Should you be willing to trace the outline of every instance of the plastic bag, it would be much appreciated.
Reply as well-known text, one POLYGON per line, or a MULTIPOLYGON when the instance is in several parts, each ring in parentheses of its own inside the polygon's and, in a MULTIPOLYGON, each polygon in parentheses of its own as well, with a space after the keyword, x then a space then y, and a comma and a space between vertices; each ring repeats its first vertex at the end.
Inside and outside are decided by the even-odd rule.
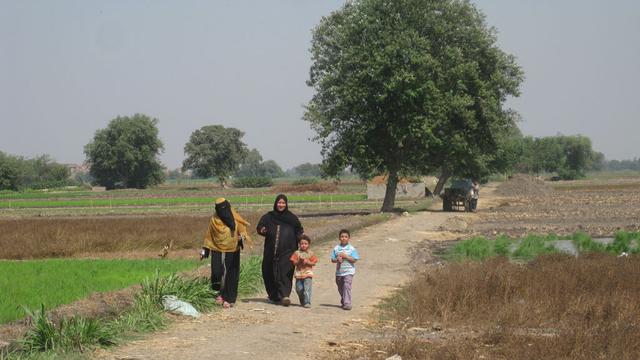
POLYGON ((201 314, 189 303, 178 299, 175 295, 164 295, 162 302, 165 310, 171 312, 179 314, 196 318, 200 317, 201 314))

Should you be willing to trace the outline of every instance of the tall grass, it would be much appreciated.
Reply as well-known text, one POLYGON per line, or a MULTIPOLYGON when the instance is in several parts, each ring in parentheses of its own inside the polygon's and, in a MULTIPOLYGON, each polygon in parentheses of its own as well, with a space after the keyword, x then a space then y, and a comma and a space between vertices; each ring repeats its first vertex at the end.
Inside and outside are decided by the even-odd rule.
POLYGON ((239 285, 238 286, 238 292, 239 296, 247 296, 255 294, 259 292, 263 289, 263 282, 261 266, 262 264, 262 258, 259 256, 251 256, 244 260, 241 264, 239 285))
POLYGON ((193 269, 197 266, 197 262, 184 260, 91 260, 52 259, 48 260, 18 261, 0 261, 0 289, 2 289, 0 299, 0 323, 18 319, 23 315, 20 307, 36 308, 42 304, 48 308, 52 308, 87 296, 93 292, 103 292, 124 288, 137 283, 157 270, 164 274, 193 269))

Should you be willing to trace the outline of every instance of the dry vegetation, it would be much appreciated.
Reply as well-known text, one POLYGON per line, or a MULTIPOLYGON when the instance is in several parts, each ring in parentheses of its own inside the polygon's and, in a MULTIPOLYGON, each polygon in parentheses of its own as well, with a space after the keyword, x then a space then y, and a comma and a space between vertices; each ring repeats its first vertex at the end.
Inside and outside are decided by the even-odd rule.
POLYGON ((313 183, 309 184, 303 184, 299 185, 291 184, 286 184, 280 185, 273 187, 274 191, 281 193, 304 193, 308 192, 323 193, 334 193, 338 191, 338 186, 334 183, 313 183))
POLYGON ((369 345, 365 354, 361 350, 348 352, 348 358, 383 359, 398 352, 405 359, 441 358, 446 359, 635 359, 640 358, 640 306, 637 300, 640 296, 640 257, 618 258, 608 255, 595 254, 579 258, 562 255, 548 255, 526 264, 514 264, 500 258, 483 263, 454 263, 434 269, 419 276, 407 287, 396 294, 383 305, 384 324, 393 324, 397 330, 394 341, 369 345))
MULTIPOLYGON (((172 242, 173 246, 169 257, 194 257, 194 249, 199 249, 208 224, 210 216, 174 216, 137 216, 120 217, 116 216, 90 217, 69 217, 0 219, 0 259, 25 259, 57 257, 110 257, 141 258, 156 257, 164 245, 172 242)), ((314 238, 320 238, 343 227, 358 227, 381 220, 378 215, 369 216, 340 216, 305 218, 301 219, 306 232, 314 238)), ((250 229, 254 244, 253 252, 259 254, 261 247, 261 237, 257 236, 254 227, 263 213, 242 212, 246 219, 253 225, 250 229)))

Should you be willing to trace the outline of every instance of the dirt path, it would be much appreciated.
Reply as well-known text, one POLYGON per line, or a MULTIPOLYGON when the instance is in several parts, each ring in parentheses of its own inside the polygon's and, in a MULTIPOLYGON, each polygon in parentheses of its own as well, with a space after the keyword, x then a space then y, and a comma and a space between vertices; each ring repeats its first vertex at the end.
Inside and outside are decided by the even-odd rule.
POLYGON ((206 315, 197 320, 180 320, 165 331, 108 351, 96 353, 97 358, 110 359, 201 359, 209 358, 240 359, 257 358, 261 359, 302 358, 311 359, 318 358, 327 348, 331 342, 342 343, 363 331, 363 325, 380 299, 409 278, 408 263, 408 250, 418 242, 434 238, 446 221, 454 217, 475 217, 475 214, 447 213, 434 211, 402 216, 384 223, 366 228, 352 235, 352 244, 359 249, 362 260, 358 263, 353 288, 353 310, 345 311, 338 306, 339 298, 334 281, 334 265, 328 261, 331 246, 327 244, 312 249, 322 258, 315 271, 311 309, 302 308, 297 303, 297 295, 292 294, 293 305, 287 308, 266 303, 263 295, 239 301, 235 308, 206 315))

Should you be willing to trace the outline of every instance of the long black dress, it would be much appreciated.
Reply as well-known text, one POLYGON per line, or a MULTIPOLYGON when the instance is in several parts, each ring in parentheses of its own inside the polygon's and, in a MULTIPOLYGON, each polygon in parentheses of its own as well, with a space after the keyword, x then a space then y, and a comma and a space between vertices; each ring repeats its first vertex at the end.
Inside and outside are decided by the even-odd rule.
POLYGON ((281 199, 287 200, 286 196, 279 194, 274 204, 274 210, 267 213, 260 220, 257 226, 257 232, 265 237, 264 249, 262 265, 262 273, 265 286, 268 296, 271 301, 276 302, 289 297, 292 289, 292 282, 294 271, 294 267, 290 259, 291 255, 297 250, 300 237, 303 233, 303 228, 298 218, 286 208, 281 212, 277 211, 277 202, 281 199), (266 232, 262 234, 261 229, 266 227, 266 232))

